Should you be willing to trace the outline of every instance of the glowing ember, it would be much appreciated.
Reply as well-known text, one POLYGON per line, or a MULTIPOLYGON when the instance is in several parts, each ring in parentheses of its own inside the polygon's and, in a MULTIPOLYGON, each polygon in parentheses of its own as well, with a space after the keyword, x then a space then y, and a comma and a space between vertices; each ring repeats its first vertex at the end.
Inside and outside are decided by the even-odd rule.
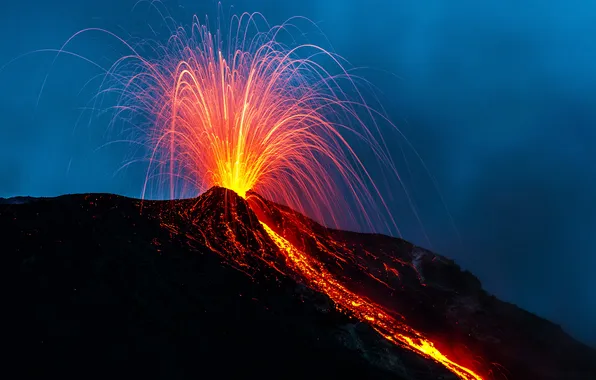
MULTIPOLYGON (((137 52, 117 62, 108 73, 115 83, 104 91, 120 93, 119 115, 133 113, 148 118, 148 127, 139 128, 145 134, 142 143, 152 148, 143 195, 163 194, 163 184, 168 183, 169 198, 193 197, 214 186, 229 188, 244 198, 249 190, 336 227, 379 226, 394 232, 398 231, 369 169, 373 167, 376 176, 397 179, 395 168, 382 139, 376 120, 387 119, 365 104, 354 79, 342 65, 339 57, 315 45, 305 44, 290 48, 278 41, 289 35, 288 24, 261 32, 257 25, 265 22, 259 14, 245 14, 232 20, 228 36, 223 37, 220 30, 213 34, 195 19, 190 33, 179 27, 166 45, 151 49, 150 55, 159 54, 155 59, 148 59, 137 52), (367 166, 361 161, 360 155, 367 155, 367 166)), ((139 136, 132 137, 138 143, 139 136)))

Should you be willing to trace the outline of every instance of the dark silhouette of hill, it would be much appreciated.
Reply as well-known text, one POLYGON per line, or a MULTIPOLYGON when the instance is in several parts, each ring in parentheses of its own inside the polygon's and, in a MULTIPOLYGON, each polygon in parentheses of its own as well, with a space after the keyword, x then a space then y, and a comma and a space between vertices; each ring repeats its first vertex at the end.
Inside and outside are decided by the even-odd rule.
POLYGON ((403 315, 406 320, 464 363, 501 379, 596 379, 596 352, 569 337, 560 327, 487 294, 473 275, 462 271, 454 262, 395 238, 327 229, 285 207, 267 201, 252 192, 246 201, 226 189, 214 188, 196 199, 169 201, 142 201, 108 194, 67 195, 55 198, 22 198, 18 201, 0 201, 0 226, 2 233, 2 265, 7 278, 4 301, 4 358, 17 378, 89 378, 112 377, 182 379, 199 378, 324 379, 337 378, 412 379, 455 379, 453 375, 438 364, 389 343, 366 324, 335 310, 329 298, 306 287, 298 276, 280 274, 289 272, 285 261, 260 225, 259 219, 300 248, 318 256, 335 276, 345 280, 353 290, 403 315), (387 262, 399 266, 399 277, 386 271, 387 262), (350 259, 340 262, 325 252, 332 250, 350 259))

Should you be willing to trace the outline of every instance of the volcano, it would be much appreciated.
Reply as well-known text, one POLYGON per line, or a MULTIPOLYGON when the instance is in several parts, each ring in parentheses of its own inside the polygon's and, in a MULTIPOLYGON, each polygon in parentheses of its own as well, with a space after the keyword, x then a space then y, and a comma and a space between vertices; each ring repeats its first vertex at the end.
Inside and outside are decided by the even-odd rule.
POLYGON ((567 335, 560 327, 484 292, 478 279, 450 260, 397 238, 329 229, 302 215, 250 192, 245 199, 224 188, 213 188, 197 198, 172 201, 144 201, 107 194, 66 195, 54 198, 23 198, 0 201, 0 225, 2 232, 2 265, 9 280, 4 299, 5 359, 21 378, 41 377, 72 378, 118 377, 180 379, 201 378, 321 379, 342 378, 407 379, 458 379, 445 366, 387 338, 380 326, 366 322, 368 311, 357 314, 362 302, 383 306, 383 312, 426 337, 451 360, 472 369, 486 379, 596 379, 596 352, 567 335), (342 306, 333 290, 289 259, 290 247, 309 256, 348 293, 358 295, 349 310, 342 306))

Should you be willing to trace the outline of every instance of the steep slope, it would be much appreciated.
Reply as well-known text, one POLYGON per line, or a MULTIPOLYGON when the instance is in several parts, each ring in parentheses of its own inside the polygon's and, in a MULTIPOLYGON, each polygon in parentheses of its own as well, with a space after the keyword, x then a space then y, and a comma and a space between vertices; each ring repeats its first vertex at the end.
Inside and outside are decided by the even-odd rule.
POLYGON ((478 359, 477 367, 492 371, 494 378, 523 379, 596 379, 596 355, 590 349, 572 340, 558 327, 485 293, 476 278, 459 270, 455 263, 391 237, 329 230, 288 209, 263 200, 254 193, 248 197, 250 205, 230 191, 214 188, 197 199, 162 202, 146 202, 105 194, 78 195, 0 204, 0 222, 3 244, 3 264, 9 284, 5 299, 7 360, 25 376, 95 377, 122 376, 179 379, 216 376, 220 378, 308 378, 449 379, 455 377, 440 365, 391 344, 366 324, 335 310, 328 297, 308 289, 298 274, 293 276, 287 262, 261 226, 259 219, 297 246, 318 257, 333 274, 347 282, 353 290, 400 313, 409 322, 461 360, 478 359), (399 268, 398 276, 387 268, 399 268))
POLYGON ((254 194, 250 200, 259 217, 304 250, 321 253, 321 257, 336 276, 346 278, 346 283, 351 284, 355 291, 399 313, 414 328, 421 331, 441 349, 457 361, 486 374, 491 378, 524 379, 596 379, 596 351, 574 340, 557 325, 513 305, 499 300, 482 289, 480 281, 451 260, 401 240, 382 235, 364 234, 327 229, 288 208, 273 204, 254 194), (308 236, 300 231, 313 231, 308 236), (336 260, 338 256, 347 260, 336 260))

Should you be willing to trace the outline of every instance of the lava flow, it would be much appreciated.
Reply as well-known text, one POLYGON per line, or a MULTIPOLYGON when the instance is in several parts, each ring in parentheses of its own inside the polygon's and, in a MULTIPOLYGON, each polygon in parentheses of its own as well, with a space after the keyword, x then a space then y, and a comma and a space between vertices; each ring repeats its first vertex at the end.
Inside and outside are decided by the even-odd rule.
MULTIPOLYGON (((214 186, 231 189, 244 199, 250 190, 319 221, 341 227, 347 220, 371 228, 378 226, 396 228, 375 177, 400 178, 375 120, 387 120, 383 115, 366 104, 354 77, 342 66, 340 57, 315 45, 305 44, 290 48, 280 41, 289 36, 290 23, 261 32, 257 25, 265 22, 260 14, 245 14, 233 18, 227 36, 219 29, 213 34, 195 18, 189 32, 177 27, 166 44, 152 49, 153 58, 146 58, 130 45, 134 53, 117 62, 109 71, 108 77, 115 81, 105 91, 119 91, 122 101, 117 108, 119 115, 131 112, 148 118, 146 139, 141 142, 150 147, 149 167, 143 192, 144 197, 149 196, 152 184, 161 195, 166 184, 170 198, 193 197, 214 186), (334 75, 328 65, 337 70, 334 75)), ((438 362, 462 379, 482 380, 480 375, 448 358, 435 344, 393 312, 350 289, 348 277, 342 278, 328 270, 324 260, 293 244, 264 220, 260 219, 261 226, 278 248, 291 275, 315 290, 326 294, 338 308, 369 324, 388 340, 438 362)), ((354 259, 348 249, 340 254, 331 247, 322 250, 340 266, 342 261, 354 259)), ((312 233, 304 226, 297 233, 307 236, 312 233)), ((375 277, 366 267, 360 267, 361 271, 375 277)), ((399 274, 398 269, 390 267, 386 270, 399 274)), ((225 256, 228 250, 214 249, 225 256)), ((247 264, 239 257, 238 264, 247 264)))
POLYGON ((350 291, 340 283, 318 263, 306 254, 297 249, 289 242, 266 225, 261 223, 265 230, 281 251, 286 252, 287 263, 315 289, 328 295, 334 302, 338 309, 348 311, 362 321, 366 321, 385 338, 435 361, 443 365, 462 379, 469 380, 480 380, 483 378, 471 370, 450 360, 434 346, 433 342, 426 339, 419 333, 404 323, 399 321, 391 316, 380 306, 350 291))

